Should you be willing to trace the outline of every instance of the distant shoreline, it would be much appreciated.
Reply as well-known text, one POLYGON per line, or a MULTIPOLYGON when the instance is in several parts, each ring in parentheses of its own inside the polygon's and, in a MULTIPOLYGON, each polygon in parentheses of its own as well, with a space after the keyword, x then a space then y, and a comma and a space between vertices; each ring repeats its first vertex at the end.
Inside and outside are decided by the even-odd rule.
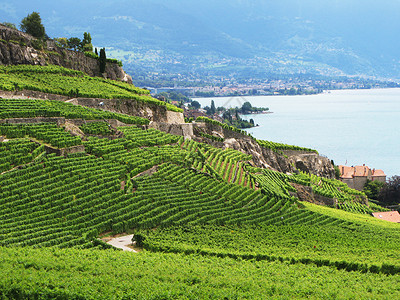
POLYGON ((365 88, 343 89, 330 89, 324 90, 321 92, 309 94, 304 93, 302 94, 286 95, 288 94, 276 94, 254 95, 250 95, 246 94, 240 95, 226 95, 204 96, 192 96, 189 98, 194 99, 200 99, 221 98, 226 98, 247 97, 265 97, 274 96, 272 97, 279 96, 314 96, 323 94, 327 94, 332 92, 341 91, 366 91, 379 90, 383 90, 400 89, 400 87, 377 87, 375 88, 365 88))

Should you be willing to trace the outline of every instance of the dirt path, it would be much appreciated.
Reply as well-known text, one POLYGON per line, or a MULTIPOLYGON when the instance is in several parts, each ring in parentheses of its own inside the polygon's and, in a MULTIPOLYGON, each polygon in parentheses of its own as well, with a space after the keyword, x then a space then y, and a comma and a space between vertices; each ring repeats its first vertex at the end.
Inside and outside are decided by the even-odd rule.
POLYGON ((122 236, 110 239, 107 243, 115 247, 123 250, 137 253, 135 250, 127 246, 132 244, 133 233, 132 235, 122 236))

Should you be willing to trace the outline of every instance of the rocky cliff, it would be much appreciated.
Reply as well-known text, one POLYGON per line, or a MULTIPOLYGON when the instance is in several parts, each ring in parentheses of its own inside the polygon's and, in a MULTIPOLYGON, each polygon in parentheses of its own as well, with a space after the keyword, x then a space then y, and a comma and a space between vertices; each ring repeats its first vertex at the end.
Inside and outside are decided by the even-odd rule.
POLYGON ((0 65, 16 65, 20 64, 41 65, 57 65, 76 70, 82 71, 91 76, 103 76, 110 79, 117 80, 121 80, 125 82, 132 83, 132 78, 124 72, 124 70, 118 64, 107 62, 105 73, 101 75, 98 60, 94 58, 88 57, 83 53, 69 50, 57 47, 54 41, 49 40, 44 45, 43 49, 40 49, 42 45, 33 37, 28 34, 7 27, 0 24, 0 65))
POLYGON ((231 148, 253 156, 253 161, 257 167, 268 168, 276 170, 285 173, 291 173, 299 170, 323 177, 330 178, 334 178, 335 171, 333 166, 328 158, 319 155, 315 153, 300 151, 292 151, 282 154, 261 146, 254 140, 248 136, 240 133, 231 131, 214 124, 206 123, 195 123, 193 130, 197 140, 212 144, 213 146, 221 148, 231 148), (225 138, 224 142, 217 142, 201 136, 201 132, 218 137, 225 138))

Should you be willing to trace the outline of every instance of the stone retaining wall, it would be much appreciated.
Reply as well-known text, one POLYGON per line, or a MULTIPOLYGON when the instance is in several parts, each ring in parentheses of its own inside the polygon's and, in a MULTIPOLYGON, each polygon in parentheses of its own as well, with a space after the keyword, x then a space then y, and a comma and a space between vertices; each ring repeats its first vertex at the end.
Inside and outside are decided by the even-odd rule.
POLYGON ((149 128, 153 128, 170 134, 176 135, 183 136, 186 138, 191 138, 193 135, 193 124, 189 123, 175 124, 164 123, 156 122, 152 122, 149 124, 149 128))
POLYGON ((57 149, 59 148, 54 148, 50 146, 45 145, 45 151, 49 154, 54 153, 58 156, 65 156, 68 154, 76 153, 85 152, 85 148, 84 145, 79 145, 67 148, 57 149))
POLYGON ((53 122, 57 123, 58 126, 62 126, 65 125, 66 119, 63 117, 38 117, 36 118, 20 118, 4 119, 0 120, 0 123, 13 124, 25 124, 23 123, 29 124, 40 123, 53 122))

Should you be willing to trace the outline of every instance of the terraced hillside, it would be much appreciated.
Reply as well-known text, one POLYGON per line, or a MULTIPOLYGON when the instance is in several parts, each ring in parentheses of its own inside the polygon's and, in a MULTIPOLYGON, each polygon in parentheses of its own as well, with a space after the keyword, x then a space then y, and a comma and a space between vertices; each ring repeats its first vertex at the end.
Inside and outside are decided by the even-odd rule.
POLYGON ((163 106, 172 111, 182 112, 182 110, 173 105, 158 100, 149 96, 149 90, 140 89, 130 84, 112 80, 95 77, 90 77, 82 72, 65 68, 58 66, 43 66, 18 65, 14 66, 0 66, 0 90, 8 91, 29 90, 72 97, 80 97, 110 99, 132 99, 139 102, 148 103, 163 106))
POLYGON ((255 167, 251 156, 232 149, 223 149, 148 128, 148 119, 81 107, 60 101, 19 99, 0 99, 0 227, 0 252, 1 262, 0 294, 3 298, 152 299, 244 298, 263 299, 269 296, 280 298, 353 298, 357 296, 369 298, 384 298, 400 295, 399 282, 400 270, 398 241, 400 237, 398 224, 387 224, 370 216, 372 210, 364 194, 348 188, 339 182, 300 172, 288 174, 255 167), (144 249, 140 254, 117 252, 98 237, 105 235, 127 233, 135 233, 136 245, 144 249), (336 201, 335 209, 300 202, 296 192, 299 186, 336 201), (112 120, 120 121, 116 128, 112 120), (72 131, 66 124, 74 124, 72 131))

